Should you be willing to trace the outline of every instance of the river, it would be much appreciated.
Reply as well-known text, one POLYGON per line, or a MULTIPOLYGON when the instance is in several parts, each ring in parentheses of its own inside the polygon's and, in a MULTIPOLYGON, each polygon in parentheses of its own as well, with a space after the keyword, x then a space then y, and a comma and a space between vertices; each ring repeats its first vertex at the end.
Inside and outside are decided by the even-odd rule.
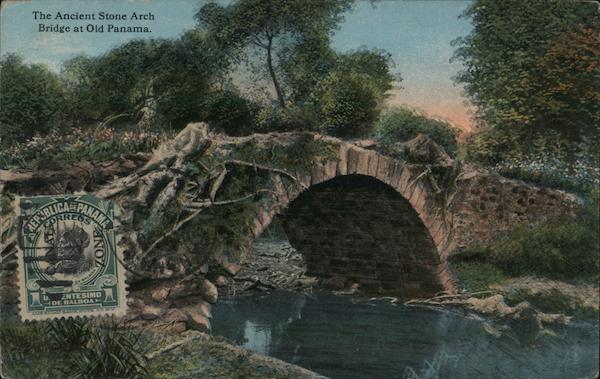
POLYGON ((569 326, 552 329, 553 334, 533 335, 527 329, 512 328, 496 338, 485 330, 485 322, 475 317, 466 317, 456 314, 392 304, 388 302, 321 294, 304 294, 276 292, 265 295, 222 300, 215 306, 213 314, 213 334, 223 336, 238 343, 248 349, 305 367, 333 379, 360 378, 531 378, 550 379, 591 378, 598 370, 599 330, 597 321, 576 321, 569 326))

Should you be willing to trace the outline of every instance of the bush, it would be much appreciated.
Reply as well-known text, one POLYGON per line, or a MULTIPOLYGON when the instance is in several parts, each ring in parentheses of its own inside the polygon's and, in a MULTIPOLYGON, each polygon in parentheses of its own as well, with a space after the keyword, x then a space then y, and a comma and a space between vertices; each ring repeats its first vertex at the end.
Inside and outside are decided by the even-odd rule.
POLYGON ((258 112, 258 106, 233 91, 223 91, 210 94, 204 101, 202 105, 204 112, 203 118, 211 127, 233 136, 247 135, 253 133, 255 128, 255 119, 258 112))
POLYGON ((332 72, 317 87, 315 94, 316 103, 319 107, 320 129, 326 134, 341 137, 360 137, 368 135, 373 130, 373 124, 380 112, 379 105, 380 97, 377 89, 368 75, 353 73, 332 72))
POLYGON ((89 328, 86 341, 79 349, 79 355, 72 358, 70 367, 64 371, 70 374, 75 371, 74 377, 79 378, 148 378, 149 374, 146 368, 146 360, 143 354, 139 352, 138 344, 141 334, 133 331, 121 329, 112 326, 107 328, 89 328))
POLYGON ((465 145, 465 160, 470 162, 488 167, 506 177, 527 181, 536 184, 554 188, 584 193, 597 188, 600 181, 600 166, 598 160, 598 147, 594 138, 584 139, 578 142, 569 140, 561 134, 549 131, 543 134, 528 135, 528 133, 507 129, 492 129, 471 136, 465 145))
POLYGON ((495 276, 490 267, 500 268, 504 274, 515 276, 526 275, 536 275, 553 279, 583 279, 588 282, 591 275, 597 277, 599 269, 598 202, 598 194, 594 193, 586 199, 584 210, 577 221, 567 220, 556 220, 533 226, 519 225, 502 237, 494 241, 487 247, 475 247, 458 253, 451 258, 451 262, 459 271, 466 271, 468 275, 465 281, 481 282, 485 277, 479 273, 487 271, 495 276))
POLYGON ((37 136, 23 143, 15 143, 11 147, 0 150, 0 167, 5 168, 11 167, 28 168, 34 169, 39 167, 56 165, 61 166, 85 160, 92 161, 100 161, 113 159, 122 154, 131 154, 139 152, 148 152, 159 145, 167 136, 151 132, 123 131, 119 132, 112 128, 106 128, 96 132, 91 129, 73 128, 69 134, 61 133, 56 130, 43 137, 37 136))
POLYGON ((553 277, 565 277, 585 273, 598 272, 597 239, 590 231, 575 223, 541 225, 530 228, 522 226, 515 228, 510 234, 494 243, 490 250, 490 261, 505 271, 515 275, 535 274, 553 277))
POLYGON ((463 282, 470 291, 479 291, 488 289, 490 285, 501 282, 507 278, 506 274, 500 269, 491 263, 472 261, 460 261, 452 265, 457 272, 460 281, 463 282))
POLYGON ((44 66, 36 64, 30 65, 23 63, 22 59, 15 55, 7 55, 0 62, 0 123, 0 145, 9 146, 13 143, 23 141, 33 137, 36 133, 47 134, 53 126, 57 124, 61 116, 60 112, 64 106, 64 89, 57 75, 52 72, 44 66))
POLYGON ((269 107, 262 108, 256 117, 256 131, 263 133, 273 132, 302 131, 310 131, 315 129, 317 123, 315 111, 308 106, 301 107, 291 106, 287 108, 269 107))
POLYGON ((115 324, 101 326, 93 325, 81 320, 67 319, 56 320, 46 323, 41 322, 26 324, 4 318, 0 324, 0 342, 2 346, 2 356, 4 373, 11 377, 26 378, 143 378, 151 377, 145 367, 147 362, 141 351, 140 333, 120 328, 115 324))
POLYGON ((394 107, 387 111, 380 117, 375 126, 375 135, 377 140, 384 146, 390 147, 398 142, 403 142, 412 139, 421 133, 426 135, 445 149, 448 154, 455 156, 458 149, 457 140, 458 130, 449 123, 445 121, 429 118, 415 110, 405 107, 394 107))

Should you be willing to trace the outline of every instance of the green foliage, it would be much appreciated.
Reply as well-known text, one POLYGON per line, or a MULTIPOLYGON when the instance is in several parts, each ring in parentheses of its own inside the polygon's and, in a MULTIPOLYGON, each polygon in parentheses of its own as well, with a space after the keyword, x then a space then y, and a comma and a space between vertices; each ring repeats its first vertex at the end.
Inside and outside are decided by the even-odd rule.
POLYGON ((25 324, 6 318, 1 323, 0 336, 4 372, 10 377, 21 378, 137 378, 149 377, 149 373, 145 368, 146 362, 140 351, 139 333, 118 328, 115 324, 107 326, 95 326, 80 320, 66 319, 55 320, 47 323, 40 322, 25 324))
POLYGON ((598 250, 598 224, 589 218, 583 222, 560 222, 539 225, 532 227, 519 226, 515 228, 506 236, 494 242, 490 248, 490 261, 507 272, 515 275, 534 274, 544 276, 561 278, 584 274, 590 274, 597 273, 599 269, 598 250))
POLYGON ((337 146, 328 142, 317 139, 311 133, 304 133, 297 136, 291 143, 285 144, 276 144, 268 147, 264 146, 258 146, 251 143, 241 144, 235 147, 234 156, 238 159, 273 167, 279 167, 292 172, 308 172, 317 164, 336 157, 338 150, 337 146))
POLYGON ((349 74, 356 73, 366 75, 370 78, 379 95, 383 97, 387 92, 393 88, 393 83, 402 81, 400 75, 394 75, 390 70, 395 66, 390 53, 383 50, 362 48, 358 50, 339 55, 336 65, 336 70, 349 74))
POLYGON ((302 106, 310 101, 311 95, 319 82, 325 78, 336 66, 338 59, 338 54, 330 47, 330 36, 328 32, 321 32, 304 35, 301 38, 295 45, 287 46, 278 54, 279 64, 282 74, 282 79, 291 101, 296 104, 302 106))
POLYGON ((47 323, 44 328, 44 332, 50 343, 51 344, 56 347, 67 350, 75 350, 80 348, 87 340, 89 333, 89 328, 86 323, 78 319, 67 320, 63 319, 57 319, 59 320, 54 320, 47 323))
POLYGON ((256 118, 256 131, 263 133, 278 131, 282 132, 297 131, 308 131, 316 129, 317 122, 317 116, 313 108, 307 105, 302 107, 294 106, 290 106, 286 108, 272 107, 265 107, 261 109, 256 118))
POLYGON ((594 193, 587 198, 584 211, 576 222, 569 220, 556 220, 532 226, 520 225, 513 228, 510 232, 494 241, 487 247, 477 247, 470 250, 456 255, 453 260, 458 266, 470 270, 472 266, 489 268, 489 264, 499 269, 507 275, 515 276, 526 275, 537 275, 543 277, 572 280, 581 277, 586 278, 593 274, 597 278, 599 269, 598 206, 598 194, 594 193))
POLYGON ((132 154, 140 152, 149 152, 159 144, 167 136, 149 132, 123 131, 119 132, 111 128, 106 128, 97 132, 89 129, 72 128, 69 134, 61 133, 56 130, 43 137, 35 137, 24 143, 14 143, 8 148, 0 150, 0 167, 14 167, 35 169, 37 168, 63 166, 83 161, 90 161, 97 162, 116 158, 121 155, 132 154))
POLYGON ((461 60, 466 68, 456 77, 457 81, 464 84, 466 93, 473 104, 477 106, 479 119, 492 127, 503 126, 530 130, 553 129, 563 131, 571 139, 577 139, 582 134, 597 134, 599 117, 598 98, 600 91, 597 79, 600 68, 598 61, 598 30, 600 19, 596 4, 591 2, 534 0, 530 1, 510 0, 504 1, 478 0, 468 7, 464 15, 472 19, 473 31, 467 36, 456 41, 457 48, 455 58, 461 60))
POLYGON ((386 111, 378 120, 375 126, 375 135, 377 140, 385 147, 392 147, 395 143, 407 141, 415 137, 421 133, 426 135, 438 144, 444 148, 446 152, 452 156, 456 155, 458 148, 457 140, 458 130, 449 123, 445 121, 429 118, 415 110, 405 107, 396 106, 386 111))
POLYGON ((596 139, 586 137, 580 142, 565 139, 561 133, 550 130, 543 133, 532 134, 504 128, 495 128, 478 133, 470 137, 464 145, 464 157, 466 161, 488 167, 504 176, 522 180, 544 186, 582 193, 588 192, 597 187, 600 180, 600 166, 598 160, 598 147, 596 139))
POLYGON ((5 55, 0 61, 0 122, 0 146, 8 146, 16 141, 21 141, 32 137, 37 133, 45 134, 53 127, 59 124, 61 115, 58 111, 65 106, 65 97, 64 90, 58 76, 44 66, 36 64, 25 64, 17 55, 5 55))
POLYGON ((254 131, 255 119, 258 112, 258 106, 233 91, 222 91, 218 92, 214 92, 205 99, 202 105, 204 110, 202 119, 209 123, 211 127, 233 136, 246 135, 250 134, 254 131))
POLYGON ((317 86, 315 97, 319 108, 320 130, 327 134, 342 137, 358 137, 368 135, 371 131, 380 111, 379 107, 381 96, 377 88, 369 76, 356 73, 332 72, 317 86))
POLYGON ((91 58, 79 56, 65 62, 62 75, 69 90, 72 118, 77 124, 101 121, 120 114, 125 120, 139 120, 144 113, 157 113, 156 120, 178 128, 199 117, 202 110, 201 104, 215 83, 224 81, 223 77, 232 60, 227 50, 218 48, 206 33, 193 30, 185 33, 177 40, 132 40, 98 57, 91 58))
POLYGON ((459 261, 458 263, 451 265, 458 275, 458 279, 471 291, 477 291, 486 290, 493 284, 501 282, 505 280, 507 276, 503 271, 496 266, 490 263, 474 261, 459 261))
POLYGON ((294 0, 240 0, 224 6, 213 3, 206 4, 196 13, 195 17, 201 29, 206 30, 223 46, 242 48, 250 46, 258 49, 264 53, 265 72, 273 84, 279 105, 286 107, 286 94, 277 73, 278 68, 275 59, 275 52, 286 50, 288 54, 297 44, 310 44, 315 41, 322 42, 322 38, 307 38, 317 36, 323 36, 330 32, 341 20, 341 13, 350 7, 352 0, 332 0, 301 2, 294 0))
POLYGON ((140 353, 138 344, 141 334, 130 330, 120 329, 113 326, 105 328, 89 328, 85 343, 79 347, 79 355, 70 359, 71 366, 65 369, 65 374, 70 374, 75 378, 87 378, 91 379, 98 378, 147 378, 149 374, 145 367, 146 365, 145 357, 140 353))

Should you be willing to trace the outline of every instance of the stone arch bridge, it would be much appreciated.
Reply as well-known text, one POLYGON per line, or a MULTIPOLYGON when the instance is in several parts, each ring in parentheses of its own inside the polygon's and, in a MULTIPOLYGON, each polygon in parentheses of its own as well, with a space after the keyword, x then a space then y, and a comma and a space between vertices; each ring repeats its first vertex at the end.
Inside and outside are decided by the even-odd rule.
MULTIPOLYGON (((186 308, 199 325, 207 311, 190 310, 191 304, 217 301, 216 285, 226 275, 235 275, 248 256, 251 244, 279 214, 291 242, 305 257, 310 274, 325 277, 338 276, 377 292, 400 289, 425 294, 456 289, 447 267, 447 259, 455 250, 476 244, 485 244, 518 223, 535 223, 560 216, 575 216, 579 205, 575 195, 538 187, 465 166, 449 157, 424 135, 397 146, 393 156, 372 142, 343 140, 311 133, 276 133, 243 137, 231 137, 212 133, 205 124, 189 124, 175 139, 165 142, 150 155, 124 158, 99 165, 85 162, 54 172, 0 171, 0 185, 5 196, 84 191, 115 201, 121 206, 122 244, 130 274, 131 291, 135 296, 132 307, 158 309, 161 316, 172 314, 168 307, 186 308)), ((7 275, 3 284, 3 302, 10 302, 10 291, 15 285, 7 275)), ((2 254, 7 255, 15 248, 11 237, 3 239, 2 254)), ((3 260, 3 269, 14 270, 9 261, 3 260)), ((3 219, 3 230, 16 220, 3 219)))

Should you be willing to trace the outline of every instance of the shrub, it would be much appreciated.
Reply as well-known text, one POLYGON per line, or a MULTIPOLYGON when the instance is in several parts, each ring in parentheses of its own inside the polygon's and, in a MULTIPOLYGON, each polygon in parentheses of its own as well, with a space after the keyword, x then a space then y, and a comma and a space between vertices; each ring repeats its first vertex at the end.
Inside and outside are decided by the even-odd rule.
POLYGON ((32 137, 37 133, 47 134, 60 117, 60 111, 64 105, 64 89, 57 75, 44 66, 37 64, 25 64, 17 55, 7 55, 0 60, 0 118, 0 145, 9 146, 13 143, 20 142, 32 137))
POLYGON ((453 268, 457 271, 459 279, 463 282, 470 291, 475 291, 486 290, 492 284, 501 282, 507 278, 506 274, 499 268, 491 263, 474 261, 460 261, 453 264, 453 268))
POLYGON ((397 142, 401 142, 409 140, 421 133, 426 135, 445 149, 448 154, 455 156, 457 152, 457 140, 458 130, 449 123, 445 121, 429 118, 422 114, 416 110, 405 107, 394 107, 387 111, 380 117, 375 126, 375 135, 377 140, 385 146, 390 147, 397 142))
POLYGON ((504 176, 525 181, 544 186, 579 192, 585 192, 597 187, 600 182, 600 169, 597 164, 585 156, 580 157, 574 161, 569 162, 555 157, 549 154, 541 154, 507 158, 491 167, 495 171, 504 176))
POLYGON ((67 369, 69 373, 76 372, 75 378, 148 378, 149 374, 145 367, 146 363, 144 355, 139 352, 138 344, 141 334, 133 331, 120 329, 112 326, 107 328, 90 328, 85 343, 80 347, 78 356, 71 359, 71 366, 67 369))
POLYGON ((486 166, 506 177, 522 180, 549 187, 584 193, 597 188, 600 181, 600 166, 598 160, 598 149, 595 139, 585 139, 579 142, 571 141, 561 134, 549 131, 543 134, 528 135, 524 132, 518 132, 508 129, 503 130, 495 129, 481 132, 472 136, 465 145, 465 161, 486 166))
POLYGON ((340 137, 359 137, 368 135, 372 131, 373 125, 380 112, 379 106, 380 96, 376 87, 369 76, 363 74, 351 73, 333 72, 318 84, 315 94, 316 103, 319 108, 320 127, 321 131, 327 134, 340 137))
POLYGON ((48 135, 43 137, 37 136, 23 143, 15 143, 9 148, 0 150, 0 168, 10 167, 37 168, 44 165, 57 165, 61 166, 85 160, 94 161, 100 161, 115 158, 122 154, 131 154, 139 152, 149 152, 159 144, 167 136, 151 132, 125 131, 119 132, 112 128, 106 128, 96 132, 91 129, 73 128, 69 134, 61 133, 55 130, 48 135))
POLYGON ((492 242, 488 247, 475 247, 454 255, 451 259, 452 264, 460 271, 464 271, 468 274, 466 278, 460 278, 468 282, 480 282, 485 276, 478 273, 488 270, 493 277, 490 267, 500 268, 504 274, 515 276, 524 275, 536 275, 556 279, 583 279, 587 282, 591 276, 597 277, 599 269, 598 202, 598 194, 594 193, 586 198, 584 210, 576 221, 568 220, 556 220, 532 226, 522 225, 517 226, 505 235, 492 242))
POLYGON ((202 105, 204 112, 203 119, 208 122, 211 127, 233 136, 248 135, 255 131, 255 120, 258 110, 258 106, 233 91, 214 92, 206 98, 202 105))
POLYGON ((256 120, 256 132, 266 133, 276 131, 282 132, 291 131, 309 131, 315 129, 317 123, 315 111, 309 106, 297 107, 299 106, 291 106, 287 108, 273 107, 266 107, 262 109, 258 113, 256 120))
POLYGON ((62 319, 46 323, 39 322, 26 324, 4 318, 0 325, 0 342, 2 346, 2 357, 5 373, 11 377, 30 378, 143 378, 151 377, 145 367, 147 363, 141 351, 139 341, 142 334, 130 330, 122 329, 113 323, 107 326, 97 326, 80 320, 62 319))

